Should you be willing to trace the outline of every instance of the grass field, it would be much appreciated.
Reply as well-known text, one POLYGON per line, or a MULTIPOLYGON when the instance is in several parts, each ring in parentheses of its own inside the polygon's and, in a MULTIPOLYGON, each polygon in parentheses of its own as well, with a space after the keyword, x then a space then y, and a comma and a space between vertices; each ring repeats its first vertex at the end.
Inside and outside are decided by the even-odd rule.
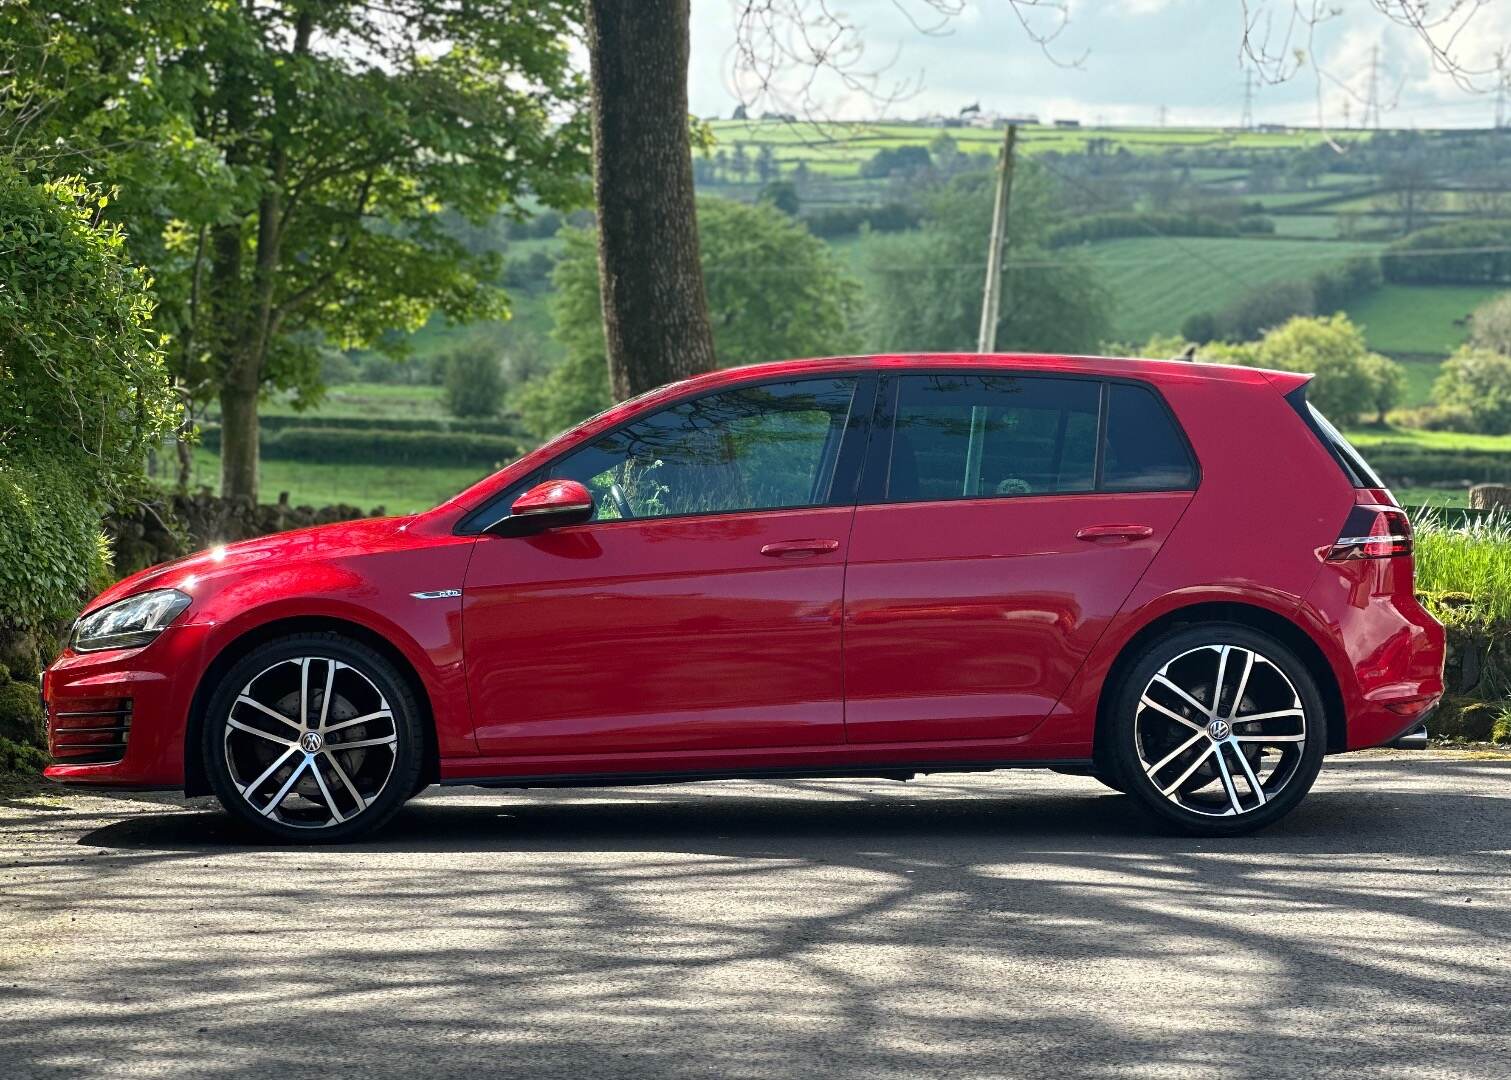
POLYGON ((1176 333, 1187 316, 1202 312, 1216 312, 1257 287, 1309 276, 1319 270, 1357 255, 1379 251, 1379 244, 1341 241, 1324 243, 1302 240, 1190 237, 1152 237, 1103 241, 1080 249, 1097 267, 1114 298, 1113 339, 1141 343, 1155 333, 1176 333))
MULTIPOLYGON (((443 407, 441 388, 436 386, 395 383, 350 383, 330 387, 318 408, 305 413, 326 418, 411 417, 443 418, 448 415, 443 407)), ((275 397, 261 404, 260 413, 267 415, 299 415, 288 399, 275 397)))
POLYGON ((1425 449, 1446 451, 1461 450, 1501 452, 1511 455, 1511 435, 1487 435, 1399 428, 1362 428, 1347 432, 1348 440, 1361 450, 1384 443, 1407 444, 1425 449))
POLYGON ((1349 317, 1363 327, 1370 347, 1381 352, 1447 355, 1465 341, 1468 333, 1467 316, 1479 305, 1503 291, 1492 287, 1462 286, 1420 286, 1386 285, 1348 308, 1349 317))
MULTIPOLYGON (((260 500, 274 503, 282 492, 288 492, 292 504, 319 507, 337 503, 359 507, 365 512, 381 506, 389 514, 413 513, 439 504, 487 474, 485 470, 469 467, 400 466, 384 465, 341 465, 264 459, 260 472, 260 500)), ((219 456, 202 449, 195 449, 193 487, 204 486, 219 490, 219 456)))

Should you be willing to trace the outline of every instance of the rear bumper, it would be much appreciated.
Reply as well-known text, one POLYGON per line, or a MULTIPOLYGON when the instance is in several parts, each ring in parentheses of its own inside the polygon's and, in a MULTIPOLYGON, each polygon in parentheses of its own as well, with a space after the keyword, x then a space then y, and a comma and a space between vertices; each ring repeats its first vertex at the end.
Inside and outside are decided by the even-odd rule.
POLYGON ((145 648, 87 653, 65 652, 42 676, 49 748, 55 762, 43 772, 48 779, 65 783, 130 788, 183 788, 185 767, 185 729, 208 628, 191 624, 171 626, 145 648))
POLYGON ((1443 667, 1446 652, 1444 628, 1415 599, 1410 558, 1397 558, 1325 564, 1304 605, 1325 626, 1347 722, 1346 744, 1332 749, 1354 750, 1391 744, 1422 724, 1437 706, 1444 690, 1443 667))

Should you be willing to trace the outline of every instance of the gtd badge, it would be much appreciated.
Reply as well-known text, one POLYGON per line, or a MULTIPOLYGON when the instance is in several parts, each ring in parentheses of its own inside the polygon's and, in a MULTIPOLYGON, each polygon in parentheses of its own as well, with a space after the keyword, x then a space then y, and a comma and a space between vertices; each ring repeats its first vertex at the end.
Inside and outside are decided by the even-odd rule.
POLYGON ((301 737, 299 743, 301 748, 306 752, 312 754, 319 751, 323 745, 323 737, 319 732, 313 731, 307 731, 301 737))

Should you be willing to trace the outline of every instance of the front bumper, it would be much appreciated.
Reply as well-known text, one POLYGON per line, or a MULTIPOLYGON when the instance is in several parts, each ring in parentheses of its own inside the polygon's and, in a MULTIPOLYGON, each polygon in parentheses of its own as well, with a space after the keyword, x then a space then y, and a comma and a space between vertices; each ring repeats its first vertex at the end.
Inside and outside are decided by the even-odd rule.
POLYGON ((183 788, 185 773, 185 731, 195 687, 203 665, 207 626, 187 624, 167 627, 157 639, 143 648, 83 653, 67 651, 45 671, 42 684, 49 748, 55 761, 43 775, 58 782, 132 788, 183 788))

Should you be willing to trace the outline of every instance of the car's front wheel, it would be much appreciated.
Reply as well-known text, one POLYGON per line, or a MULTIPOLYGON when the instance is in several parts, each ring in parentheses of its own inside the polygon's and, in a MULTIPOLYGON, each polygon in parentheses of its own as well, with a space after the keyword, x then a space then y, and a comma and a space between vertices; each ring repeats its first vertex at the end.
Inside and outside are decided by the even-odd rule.
POLYGON ((1315 782, 1325 749, 1326 720, 1321 696, 1308 669, 1285 644, 1270 636, 1237 624, 1206 624, 1169 633, 1148 644, 1121 679, 1108 715, 1105 760, 1124 789, 1154 815, 1188 833, 1235 836, 1271 824, 1294 808, 1315 782))
POLYGON ((213 788, 223 806, 238 819, 271 836, 286 840, 328 842, 352 840, 388 822, 416 787, 424 753, 420 713, 408 683, 385 657, 364 645, 334 634, 305 634, 276 640, 257 647, 230 669, 213 695, 204 725, 203 758, 213 788))

